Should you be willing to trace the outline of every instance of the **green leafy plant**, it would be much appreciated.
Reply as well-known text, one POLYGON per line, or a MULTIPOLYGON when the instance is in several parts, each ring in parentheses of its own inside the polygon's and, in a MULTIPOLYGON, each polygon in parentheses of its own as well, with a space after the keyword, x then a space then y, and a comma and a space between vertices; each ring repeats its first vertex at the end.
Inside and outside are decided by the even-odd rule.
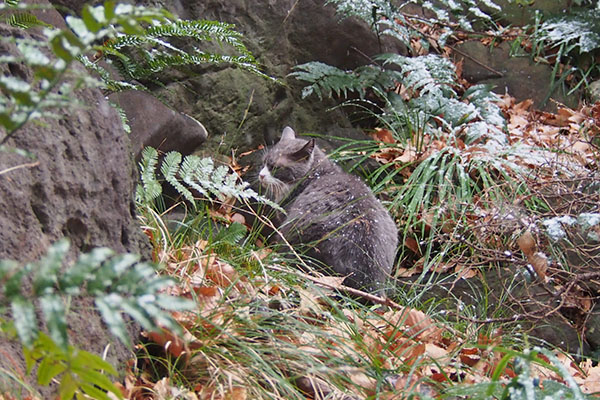
POLYGON ((532 55, 538 59, 544 59, 554 65, 551 91, 558 87, 568 88, 568 94, 572 94, 581 87, 586 86, 600 76, 600 68, 596 62, 595 55, 600 50, 600 31, 597 24, 600 19, 600 10, 590 7, 586 9, 582 9, 570 12, 565 15, 554 16, 544 20, 538 14, 531 37, 533 45, 532 55))
MULTIPOLYGON (((275 203, 260 195, 250 188, 248 183, 240 180, 239 176, 226 166, 215 166, 212 159, 190 155, 183 158, 180 153, 173 151, 166 154, 162 160, 160 170, 164 180, 168 183, 191 204, 196 208, 196 199, 192 191, 196 191, 199 197, 210 202, 213 197, 219 201, 223 201, 228 198, 234 198, 239 201, 255 200, 280 210, 282 209, 275 203)), ((158 150, 147 146, 143 151, 140 165, 141 185, 137 185, 136 200, 142 204, 151 204, 162 195, 162 186, 156 171, 159 159, 158 150)))
POLYGON ((335 67, 319 62, 310 62, 293 67, 295 71, 289 74, 299 80, 311 83, 302 90, 302 97, 305 98, 315 93, 321 101, 325 97, 333 97, 334 94, 340 98, 347 97, 350 91, 358 94, 361 98, 365 98, 368 89, 377 90, 384 92, 394 87, 395 83, 394 79, 398 73, 394 71, 384 70, 378 67, 371 65, 362 66, 352 71, 344 71, 335 67))
POLYGON ((543 348, 536 347, 530 350, 518 351, 507 349, 497 349, 505 354, 496 367, 489 382, 467 385, 458 385, 448 389, 442 398, 453 398, 457 396, 466 396, 473 399, 524 400, 542 398, 550 400, 569 399, 580 400, 595 398, 591 396, 585 396, 569 372, 553 353, 543 348), (560 374, 566 384, 550 380, 540 381, 531 367, 536 364, 560 374), (516 376, 509 380, 499 379, 509 366, 513 368, 516 376))
MULTIPOLYGON (((91 57, 83 54, 80 59, 85 65, 99 74, 109 89, 116 91, 133 87, 144 89, 139 80, 155 79, 162 71, 176 67, 200 65, 205 63, 218 64, 229 64, 267 78, 259 69, 254 58, 241 40, 241 34, 234 30, 232 25, 216 21, 202 20, 168 20, 167 22, 145 28, 137 34, 119 35, 93 48, 118 69, 123 79, 117 80, 111 78, 111 73, 97 61, 103 57, 91 57), (203 50, 198 46, 204 42, 210 42, 221 47, 230 47, 237 56, 203 50), (185 47, 179 44, 185 42, 185 47)), ((84 21, 70 20, 69 24, 83 35, 88 28, 84 21)))
MULTIPOLYGON (((70 243, 65 238, 53 244, 41 260, 23 265, 15 261, 5 260, 0 261, 0 281, 2 285, 3 307, 10 307, 16 332, 23 345, 28 371, 38 362, 38 384, 47 385, 53 378, 60 378, 60 399, 70 399, 77 390, 92 395, 96 393, 95 385, 120 395, 102 372, 114 375, 114 369, 99 357, 69 346, 67 330, 68 300, 75 297, 91 297, 111 333, 124 343, 131 345, 123 313, 127 314, 147 330, 155 330, 162 326, 177 331, 179 327, 168 311, 192 309, 194 305, 192 301, 163 294, 163 290, 174 283, 172 279, 156 275, 156 269, 152 265, 139 261, 139 257, 130 254, 118 255, 108 248, 98 248, 79 256, 76 262, 64 268, 70 243), (38 305, 48 334, 40 333, 39 322, 35 312, 38 305), (24 284, 27 277, 31 277, 31 285, 24 284)), ((105 396, 95 398, 109 398, 105 396)))
POLYGON ((30 347, 24 347, 24 355, 27 366, 27 373, 30 374, 34 366, 37 366, 37 383, 42 386, 47 386, 55 379, 60 381, 57 391, 58 399, 71 399, 75 396, 79 397, 84 394, 96 399, 108 400, 112 398, 106 393, 110 392, 114 398, 122 398, 121 392, 112 382, 109 376, 116 377, 117 373, 114 367, 99 356, 71 346, 64 348, 57 345, 47 334, 41 333, 30 347))

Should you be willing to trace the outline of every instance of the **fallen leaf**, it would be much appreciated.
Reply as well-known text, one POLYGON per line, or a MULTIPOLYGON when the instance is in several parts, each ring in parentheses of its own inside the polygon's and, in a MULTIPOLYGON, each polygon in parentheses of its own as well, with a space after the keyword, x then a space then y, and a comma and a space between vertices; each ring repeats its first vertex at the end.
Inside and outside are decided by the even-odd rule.
POLYGON ((229 264, 219 259, 215 259, 211 264, 206 267, 206 277, 221 287, 225 289, 238 280, 238 275, 235 269, 229 264))
POLYGON ((371 135, 375 140, 377 140, 390 144, 395 143, 396 141, 393 136, 393 134, 390 130, 382 128, 375 128, 371 135))
POLYGON ((528 230, 520 236, 517 241, 518 246, 525 255, 529 257, 529 256, 534 254, 536 250, 536 243, 531 231, 528 230))
POLYGON ((162 347, 166 353, 171 355, 179 359, 186 359, 189 355, 189 350, 186 343, 179 337, 172 332, 163 328, 161 331, 145 332, 148 339, 162 347))

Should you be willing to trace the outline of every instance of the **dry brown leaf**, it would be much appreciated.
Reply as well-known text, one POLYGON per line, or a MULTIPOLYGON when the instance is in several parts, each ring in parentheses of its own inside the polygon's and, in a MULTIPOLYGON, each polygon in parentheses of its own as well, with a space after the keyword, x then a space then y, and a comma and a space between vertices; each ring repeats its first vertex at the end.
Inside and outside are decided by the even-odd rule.
POLYGON ((392 161, 396 162, 403 163, 408 163, 417 161, 418 158, 417 153, 415 149, 411 147, 407 147, 404 151, 401 156, 397 157, 392 161))
POLYGON ((183 388, 179 388, 170 384, 169 379, 165 377, 156 383, 153 388, 153 391, 155 394, 154 400, 169 400, 174 398, 184 400, 199 400, 196 394, 188 390, 183 388))
POLYGON ((396 142, 396 141, 393 136, 393 134, 390 130, 381 128, 375 128, 373 132, 371 133, 371 137, 373 137, 373 139, 378 140, 385 143, 391 144, 396 142))
POLYGON ((438 362, 443 363, 450 361, 450 356, 449 352, 445 349, 435 344, 431 343, 425 343, 425 353, 430 357, 438 362))
POLYGON ((394 278, 405 277, 410 277, 416 274, 420 273, 420 271, 416 268, 396 268, 394 275, 394 278))
POLYGON ((241 223, 239 224, 245 225, 246 223, 245 218, 242 214, 238 213, 234 213, 231 217, 231 221, 234 222, 241 223))
POLYGON ((247 389, 244 387, 235 386, 237 387, 233 387, 227 391, 223 397, 223 400, 246 400, 248 397, 247 393, 247 389))
POLYGON ((321 276, 314 279, 314 283, 320 284, 326 288, 331 288, 338 289, 342 287, 343 286, 343 282, 345 279, 345 277, 329 276, 321 276))
POLYGON ((162 347, 166 353, 171 355, 176 358, 186 360, 190 354, 188 346, 186 342, 172 332, 166 329, 162 329, 161 331, 146 332, 145 335, 148 339, 162 347))
POLYGON ((229 264, 223 261, 218 259, 214 259, 214 261, 206 267, 206 278, 217 284, 219 286, 223 288, 229 287, 230 285, 238 280, 238 275, 235 269, 229 264))
POLYGON ((513 113, 517 114, 519 113, 523 113, 527 111, 533 103, 533 99, 526 99, 516 104, 512 107, 513 113))
POLYGON ((384 319, 392 329, 388 331, 388 336, 395 332, 398 333, 403 331, 403 336, 418 339, 422 338, 430 341, 438 341, 441 337, 441 332, 435 325, 434 321, 424 313, 415 309, 405 307, 404 309, 388 311, 384 315, 384 319), (405 330, 399 329, 401 327, 405 327, 405 330))
POLYGON ((377 385, 377 381, 363 372, 357 370, 350 373, 350 380, 356 385, 370 392, 375 391, 377 385))
POLYGON ((455 267, 455 264, 441 262, 434 265, 432 265, 430 270, 431 272, 440 273, 444 273, 450 270, 454 267, 455 267))
POLYGON ((546 281, 547 275, 546 273, 548 268, 548 259, 545 254, 540 252, 536 252, 531 256, 527 256, 528 261, 532 266, 534 270, 538 276, 542 281, 546 281))
POLYGON ((264 247, 256 251, 252 251, 251 253, 252 257, 258 261, 262 261, 263 260, 272 253, 272 249, 264 247))
POLYGON ((518 238, 517 243, 520 249, 525 255, 529 257, 529 256, 534 254, 536 250, 536 243, 531 231, 528 230, 518 238))
POLYGON ((422 255, 420 249, 419 245, 416 239, 415 239, 411 237, 407 237, 404 241, 404 245, 417 255, 420 256, 422 255))

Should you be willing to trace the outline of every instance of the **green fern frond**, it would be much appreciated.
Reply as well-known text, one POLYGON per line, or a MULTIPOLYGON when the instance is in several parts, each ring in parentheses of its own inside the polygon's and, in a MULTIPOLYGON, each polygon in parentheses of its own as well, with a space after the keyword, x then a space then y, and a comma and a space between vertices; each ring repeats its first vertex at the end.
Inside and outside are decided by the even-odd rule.
POLYGON ((579 48, 579 53, 587 53, 600 48, 600 27, 598 23, 600 19, 600 10, 596 8, 591 10, 582 11, 562 16, 550 18, 541 25, 539 32, 540 39, 548 42, 555 47, 563 45, 573 45, 579 48))
MULTIPOLYGON (((6 24, 24 29, 28 29, 32 27, 52 27, 52 26, 40 20, 34 15, 30 13, 26 12, 17 12, 6 17, 5 22, 6 24)), ((15 7, 18 2, 13 2, 15 7)))
MULTIPOLYGON (((169 152, 162 161, 161 172, 165 180, 190 202, 196 207, 196 203, 199 199, 194 198, 190 189, 196 192, 201 196, 205 196, 202 200, 212 202, 213 196, 220 201, 224 201, 229 198, 234 198, 240 201, 253 200, 266 204, 278 210, 283 211, 280 206, 252 190, 247 182, 242 181, 237 174, 224 165, 216 167, 212 159, 208 158, 201 158, 195 155, 189 155, 183 158, 178 152, 169 152)), ((161 185, 156 175, 156 165, 158 161, 158 152, 154 149, 147 146, 142 153, 142 159, 140 163, 140 171, 142 178, 142 185, 139 184, 136 199, 141 204, 151 204, 161 193, 160 189, 156 189, 154 185, 161 185)))
MULTIPOLYGON (((30 81, 16 82, 20 77, 2 76, 0 84, 3 94, 0 98, 0 124, 7 133, 0 138, 1 146, 20 128, 31 119, 52 116, 52 110, 72 103, 75 96, 62 89, 77 90, 81 82, 90 86, 101 86, 112 91, 144 88, 137 80, 154 76, 168 68, 209 63, 228 64, 267 78, 272 79, 261 72, 255 60, 241 40, 241 34, 235 31, 231 25, 213 21, 178 21, 172 14, 165 10, 106 1, 103 6, 84 6, 80 17, 68 16, 66 20, 69 29, 46 29, 42 32, 46 37, 41 39, 5 37, 0 40, 15 43, 20 54, 0 54, 0 63, 23 62, 34 70, 34 77, 30 81), (100 56, 112 60, 124 79, 116 79, 96 61, 100 56), (203 51, 192 45, 209 41, 231 48, 222 53, 203 51), (79 61, 101 78, 96 79, 72 66, 73 61, 79 61), (67 81, 80 83, 61 87, 60 95, 56 89, 67 81), (175 43, 185 43, 185 48, 178 47, 175 43), (188 52, 189 39, 194 41, 188 52), (29 86, 24 90, 23 82, 29 86)), ((28 12, 38 6, 6 1, 0 4, 0 9, 9 11, 8 22, 22 27, 44 24, 28 12)))
POLYGON ((205 189, 199 182, 204 182, 209 180, 204 178, 204 177, 209 175, 213 168, 213 163, 212 159, 208 158, 201 159, 200 157, 191 155, 186 157, 183 162, 180 174, 184 183, 185 183, 205 197, 209 196, 208 192, 205 189))
POLYGON ((421 43, 426 45, 431 38, 425 36, 409 20, 415 16, 420 22, 432 25, 443 24, 447 32, 441 39, 445 40, 452 32, 451 27, 458 25, 462 30, 473 31, 472 21, 492 22, 492 18, 489 13, 501 11, 500 7, 492 0, 440 0, 433 2, 429 0, 414 0, 410 3, 415 3, 431 13, 433 17, 426 18, 406 12, 404 3, 390 0, 328 0, 325 4, 333 4, 336 8, 337 13, 344 18, 349 17, 357 17, 368 23, 378 35, 384 34, 394 36, 403 42, 407 47, 412 48, 411 38, 422 38, 421 43))
POLYGON ((361 99, 365 96, 367 89, 372 89, 385 91, 394 86, 394 80, 397 75, 395 71, 385 71, 377 67, 369 65, 360 67, 353 71, 344 71, 335 67, 319 62, 310 62, 294 67, 295 71, 289 74, 297 79, 311 83, 302 90, 302 97, 305 98, 314 93, 321 99, 324 97, 332 97, 334 93, 338 97, 347 97, 349 92, 354 92, 360 95, 361 99))
POLYGON ((140 202, 149 203, 160 196, 162 193, 162 187, 156 176, 156 167, 158 163, 158 154, 157 150, 151 147, 143 148, 141 160, 139 164, 141 182, 136 191, 136 201, 140 202))
POLYGON ((151 26, 138 35, 120 35, 112 40, 106 42, 98 49, 108 56, 112 56, 120 72, 130 79, 141 79, 155 76, 165 69, 177 66, 196 65, 207 63, 221 64, 227 63, 267 78, 259 69, 254 58, 241 40, 242 35, 234 30, 232 25, 216 21, 199 20, 191 21, 179 20, 151 26), (169 40, 173 38, 181 38, 192 39, 198 42, 213 41, 222 46, 227 45, 234 49, 238 54, 232 55, 204 51, 194 46, 192 50, 182 49, 169 40))
POLYGON ((433 93, 441 96, 441 92, 455 93, 451 86, 456 81, 455 69, 454 64, 449 60, 443 57, 434 55, 428 55, 416 57, 407 57, 396 54, 384 54, 375 58, 387 65, 392 64, 400 67, 402 77, 401 82, 408 88, 414 91, 422 94, 433 93))
POLYGON ((174 151, 167 153, 162 162, 161 168, 161 172, 165 178, 165 180, 175 188, 178 192, 184 196, 186 200, 195 206, 195 202, 194 197, 190 191, 184 186, 180 183, 177 177, 179 173, 180 169, 180 165, 182 161, 182 155, 177 152, 174 151))

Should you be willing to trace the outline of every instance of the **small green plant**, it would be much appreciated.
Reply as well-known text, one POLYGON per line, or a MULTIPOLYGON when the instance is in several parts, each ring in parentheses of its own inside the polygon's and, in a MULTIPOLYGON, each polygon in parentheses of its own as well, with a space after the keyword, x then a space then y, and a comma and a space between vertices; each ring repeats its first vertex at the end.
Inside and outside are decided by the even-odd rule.
POLYGON ((594 396, 588 396, 584 395, 572 376, 554 354, 546 349, 537 347, 521 351, 497 348, 496 350, 505 354, 496 367, 489 382, 467 385, 457 385, 445 391, 443 398, 467 397, 471 399, 525 400, 541 398, 551 400, 559 400, 566 399, 581 400, 594 398, 594 396), (541 381, 532 368, 535 364, 559 374, 566 384, 551 380, 541 381), (500 379, 507 368, 512 368, 516 376, 508 381, 500 379))
MULTIPOLYGON (((393 130, 403 131, 409 126, 420 126, 422 132, 439 135, 438 131, 462 131, 468 143, 491 136, 498 140, 503 140, 501 131, 506 124, 499 108, 494 102, 497 98, 489 86, 477 85, 467 89, 462 89, 463 95, 458 94, 454 65, 443 57, 431 55, 415 57, 408 57, 392 54, 385 54, 375 58, 383 63, 382 67, 368 66, 360 67, 353 71, 345 71, 317 62, 311 62, 297 66, 290 75, 309 84, 302 91, 303 98, 315 93, 319 97, 337 95, 346 95, 350 92, 357 92, 362 100, 368 95, 375 98, 375 109, 379 111, 376 116, 381 123, 393 130), (406 92, 400 96, 393 91, 401 83, 406 92), (395 69, 385 69, 386 65, 395 69)), ((366 106, 369 113, 374 114, 373 106, 366 106)), ((356 102, 345 103, 356 107, 356 102)))
POLYGON ((43 386, 48 386, 55 379, 60 381, 57 392, 58 396, 61 400, 71 399, 76 395, 78 399, 84 394, 96 399, 110 400, 109 391, 114 398, 121 398, 122 394, 118 388, 114 385, 109 377, 114 377, 118 375, 114 367, 99 356, 71 346, 64 348, 60 346, 44 333, 40 333, 30 347, 24 347, 23 352, 27 367, 27 374, 30 374, 34 366, 37 366, 37 384, 43 386))
MULTIPOLYGON (((527 37, 531 42, 531 58, 537 62, 541 61, 553 66, 549 92, 543 102, 548 101, 552 93, 558 88, 568 95, 576 93, 580 88, 584 88, 600 77, 600 67, 597 62, 597 54, 600 48, 600 31, 597 24, 600 19, 600 12, 596 6, 586 1, 577 2, 577 7, 572 7, 559 15, 547 17, 538 12, 530 29, 532 33, 527 37)), ((514 43, 520 43, 520 39, 514 43)))
MULTIPOLYGON (((21 265, 17 261, 0 260, 0 281, 2 285, 3 308, 10 307, 15 330, 23 346, 28 372, 37 364, 37 382, 42 385, 48 384, 54 379, 61 380, 59 394, 61 399, 71 399, 78 390, 95 397, 97 390, 94 386, 119 394, 103 372, 114 375, 114 370, 99 357, 69 346, 67 327, 68 305, 73 297, 91 297, 111 333, 122 342, 131 345, 123 313, 127 314, 145 329, 150 331, 163 327, 177 331, 179 327, 168 311, 192 309, 194 305, 192 301, 163 294, 163 290, 174 283, 173 279, 156 275, 156 269, 152 265, 139 261, 139 257, 130 254, 118 255, 108 248, 98 248, 81 255, 76 262, 63 269, 69 248, 69 241, 61 240, 50 247, 46 255, 39 261, 21 265), (39 307, 48 335, 40 332, 35 306, 39 307), (24 284, 27 277, 31 278, 31 285, 24 284)), ((104 395, 94 398, 109 398, 104 395)))

